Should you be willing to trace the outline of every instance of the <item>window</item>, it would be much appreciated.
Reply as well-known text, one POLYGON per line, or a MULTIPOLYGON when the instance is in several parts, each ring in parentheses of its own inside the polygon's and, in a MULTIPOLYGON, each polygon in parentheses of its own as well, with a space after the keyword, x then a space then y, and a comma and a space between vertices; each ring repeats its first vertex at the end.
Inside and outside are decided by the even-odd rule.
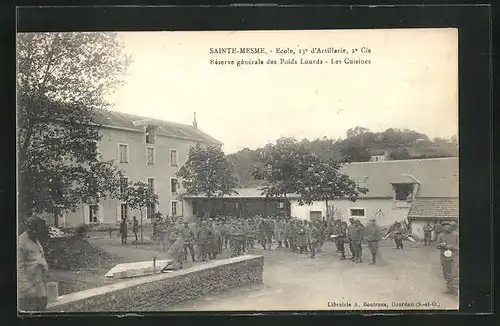
POLYGON ((89 223, 97 223, 98 221, 97 215, 98 215, 99 206, 97 205, 89 205, 89 223))
POLYGON ((156 210, 156 205, 154 203, 150 203, 147 207, 147 218, 150 219, 154 218, 155 208, 156 210))
POLYGON ((122 177, 120 180, 120 194, 125 196, 128 185, 128 178, 126 177, 122 177))
POLYGON ((149 145, 146 149, 147 153, 147 164, 149 165, 153 165, 155 162, 155 156, 154 147, 149 147, 149 145))
POLYGON ((176 201, 172 201, 171 204, 171 216, 177 216, 178 214, 178 202, 176 201))
POLYGON ((126 203, 122 203, 121 206, 121 219, 127 219, 128 217, 128 205, 126 203))
POLYGON ((349 211, 349 215, 355 217, 364 217, 365 215, 365 209, 363 208, 350 208, 349 211))
POLYGON ((177 166, 178 164, 178 151, 174 149, 171 149, 170 152, 170 160, 171 166, 177 166))
POLYGON ((176 178, 172 178, 170 179, 171 183, 171 194, 177 194, 178 192, 178 180, 176 178))
POLYGON ((394 184, 395 195, 395 199, 398 201, 402 201, 411 200, 411 198, 413 194, 413 185, 411 184, 396 184, 395 186, 394 184))
POLYGON ((148 178, 148 185, 149 189, 153 192, 155 192, 155 179, 153 178, 148 178))
POLYGON ((155 144, 155 127, 153 126, 147 126, 146 129, 146 144, 155 144))
POLYGON ((129 161, 129 148, 127 144, 119 144, 119 162, 122 163, 128 163, 129 161))

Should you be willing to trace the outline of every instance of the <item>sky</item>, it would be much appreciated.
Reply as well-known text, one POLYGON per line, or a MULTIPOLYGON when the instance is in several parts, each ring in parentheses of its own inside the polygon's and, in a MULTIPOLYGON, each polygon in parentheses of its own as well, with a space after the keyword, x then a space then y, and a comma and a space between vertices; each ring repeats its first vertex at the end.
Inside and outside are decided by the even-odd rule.
POLYGON ((317 138, 344 138, 347 129, 361 126, 377 132, 392 128, 409 129, 424 133, 431 137, 450 137, 458 133, 458 33, 456 29, 394 29, 386 30, 274 31, 138 32, 118 33, 126 52, 134 58, 124 79, 124 85, 107 98, 117 111, 191 125, 195 111, 199 129, 224 143, 224 151, 229 154, 244 148, 256 149, 283 136, 313 140, 317 138), (277 60, 282 59, 322 59, 324 64, 224 65, 210 64, 210 60, 277 60), (210 48, 239 47, 265 48, 265 54, 210 54, 210 48), (298 49, 345 48, 349 54, 299 54, 298 49), (370 60, 371 64, 344 64, 345 57, 370 60), (292 48, 296 54, 278 54, 276 48, 292 48), (331 64, 331 59, 344 61, 342 64, 331 64), (361 48, 370 49, 371 53, 361 53, 361 48))

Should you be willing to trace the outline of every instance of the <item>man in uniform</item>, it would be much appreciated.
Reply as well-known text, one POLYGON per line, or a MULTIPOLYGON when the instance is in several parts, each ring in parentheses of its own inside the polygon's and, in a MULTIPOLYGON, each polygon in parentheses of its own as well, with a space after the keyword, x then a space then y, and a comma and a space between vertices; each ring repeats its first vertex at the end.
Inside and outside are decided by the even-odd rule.
POLYGON ((351 256, 351 261, 354 261, 356 258, 355 250, 352 239, 354 234, 355 227, 356 227, 354 218, 349 218, 349 224, 347 232, 348 234, 349 248, 351 252, 352 258, 351 256))
POLYGON ((308 244, 307 239, 307 222, 305 221, 300 221, 299 224, 297 239, 298 243, 298 246, 301 254, 307 252, 307 248, 308 244))
POLYGON ((380 240, 382 236, 380 227, 376 224, 376 222, 375 218, 371 218, 369 223, 365 228, 365 234, 372 257, 372 261, 371 264, 376 264, 376 256, 378 249, 378 243, 380 240))
POLYGON ((120 224, 120 226, 121 242, 122 244, 126 244, 127 242, 127 231, 128 228, 125 217, 124 219, 123 217, 122 220, 120 224))
POLYGON ((136 217, 137 216, 133 216, 133 219, 132 230, 133 231, 135 238, 136 243, 138 241, 138 237, 139 225, 138 221, 136 217))
POLYGON ((259 221, 258 227, 259 237, 259 242, 262 246, 264 251, 265 250, 267 249, 267 224, 266 222, 262 217, 259 221))
POLYGON ((431 244, 431 237, 433 229, 429 221, 424 225, 423 229, 424 233, 424 246, 430 246, 431 244))
POLYGON ((437 243, 437 248, 440 249, 440 257, 444 279, 446 280, 447 291, 444 293, 458 295, 459 261, 459 234, 453 229, 454 225, 450 222, 444 221, 446 222, 442 222, 443 232, 438 236, 437 243))
POLYGON ((315 257, 316 252, 316 248, 318 244, 320 236, 319 224, 319 220, 315 222, 311 224, 313 225, 309 228, 308 232, 309 231, 308 237, 309 243, 310 257, 314 259, 315 257))
POLYGON ((403 240, 405 232, 400 222, 396 222, 395 225, 394 230, 392 234, 393 234, 396 246, 396 249, 403 249, 403 240))
POLYGON ((439 235, 443 230, 441 223, 441 221, 437 221, 439 222, 435 225, 434 230, 434 241, 437 242, 437 239, 439 235))
POLYGON ((40 240, 44 237, 46 224, 43 219, 36 217, 30 217, 27 221, 27 230, 18 237, 18 281, 19 309, 22 311, 44 311, 47 305, 46 282, 46 278, 48 271, 48 265, 45 259, 43 249, 40 240))
POLYGON ((363 230, 364 228, 359 220, 354 220, 352 232, 351 239, 352 246, 354 250, 354 259, 353 261, 357 263, 362 263, 362 250, 363 230))
POLYGON ((343 222, 339 220, 337 220, 337 235, 336 239, 335 239, 338 252, 340 252, 341 256, 340 260, 344 260, 346 259, 345 252, 345 243, 347 240, 347 229, 348 227, 346 222, 343 222))
POLYGON ((285 246, 285 248, 289 248, 291 244, 290 245, 291 231, 291 226, 290 221, 289 219, 285 219, 283 223, 283 239, 285 246))
POLYGON ((317 250, 318 252, 322 252, 322 250, 326 237, 326 222, 319 220, 317 224, 317 225, 319 232, 318 245, 317 250))
POLYGON ((188 255, 188 249, 191 256, 193 262, 194 260, 195 262, 195 253, 193 245, 194 239, 194 234, 190 228, 189 227, 187 222, 186 222, 181 230, 181 233, 184 241, 183 245, 184 253, 184 261, 188 262, 187 261, 188 255))
POLYGON ((283 222, 281 218, 279 218, 275 221, 274 228, 274 232, 277 243, 277 248, 282 248, 283 246, 283 222))
POLYGON ((205 220, 201 222, 201 226, 197 232, 196 238, 197 244, 200 250, 200 256, 202 261, 207 261, 207 256, 209 253, 209 249, 211 237, 212 235, 210 230, 207 226, 207 222, 205 220))

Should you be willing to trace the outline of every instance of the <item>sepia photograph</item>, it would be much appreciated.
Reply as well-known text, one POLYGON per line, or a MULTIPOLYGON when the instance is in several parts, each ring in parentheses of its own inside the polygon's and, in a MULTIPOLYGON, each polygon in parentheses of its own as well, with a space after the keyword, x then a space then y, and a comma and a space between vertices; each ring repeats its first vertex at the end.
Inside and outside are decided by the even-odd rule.
POLYGON ((19 313, 116 312, 272 311, 459 310, 459 243, 458 28, 410 28, 398 29, 108 32, 33 32, 16 34, 17 84, 17 276, 19 313))

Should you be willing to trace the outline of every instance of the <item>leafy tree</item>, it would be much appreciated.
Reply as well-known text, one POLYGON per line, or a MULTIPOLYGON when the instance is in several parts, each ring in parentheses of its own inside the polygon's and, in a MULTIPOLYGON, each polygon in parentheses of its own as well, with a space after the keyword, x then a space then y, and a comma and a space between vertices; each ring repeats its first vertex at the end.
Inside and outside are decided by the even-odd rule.
POLYGON ((92 203, 114 195, 120 175, 112 161, 106 162, 99 160, 96 150, 96 145, 100 139, 99 126, 93 119, 95 110, 107 107, 103 96, 120 84, 122 76, 131 59, 122 53, 122 46, 115 33, 30 33, 17 35, 18 72, 17 76, 18 112, 17 116, 19 175, 19 216, 21 222, 33 213, 52 211, 56 214, 65 210, 76 210, 79 203, 92 203))
MULTIPOLYGON (((278 197, 283 198, 286 205, 287 201, 287 194, 300 194, 304 185, 305 174, 312 159, 306 149, 302 146, 293 138, 279 138, 275 144, 269 144, 259 151, 259 156, 260 166, 256 166, 252 172, 252 176, 256 179, 265 181, 266 183, 261 192, 268 197, 278 197)), ((285 207, 285 212, 287 212, 286 206, 285 207)))
POLYGON ((303 180, 304 184, 302 188, 301 199, 299 203, 310 204, 315 201, 324 201, 328 218, 332 212, 330 212, 329 200, 341 198, 347 198, 352 201, 356 201, 360 193, 365 195, 369 189, 357 185, 355 181, 351 179, 345 174, 340 172, 341 163, 334 159, 321 160, 319 159, 310 159, 311 164, 308 169, 307 177, 303 180))
POLYGON ((158 204, 158 196, 146 183, 140 182, 129 182, 125 187, 124 191, 119 196, 120 200, 126 203, 130 208, 134 209, 138 209, 140 212, 140 233, 141 241, 143 241, 143 211, 149 207, 153 206, 158 204))
POLYGON ((182 185, 186 192, 193 195, 205 195, 208 209, 207 214, 211 216, 211 203, 210 199, 232 194, 237 193, 235 189, 237 185, 238 179, 232 175, 234 167, 230 164, 222 151, 217 146, 209 146, 206 148, 196 146, 191 148, 189 154, 187 162, 180 168, 176 175, 182 180, 182 185))

